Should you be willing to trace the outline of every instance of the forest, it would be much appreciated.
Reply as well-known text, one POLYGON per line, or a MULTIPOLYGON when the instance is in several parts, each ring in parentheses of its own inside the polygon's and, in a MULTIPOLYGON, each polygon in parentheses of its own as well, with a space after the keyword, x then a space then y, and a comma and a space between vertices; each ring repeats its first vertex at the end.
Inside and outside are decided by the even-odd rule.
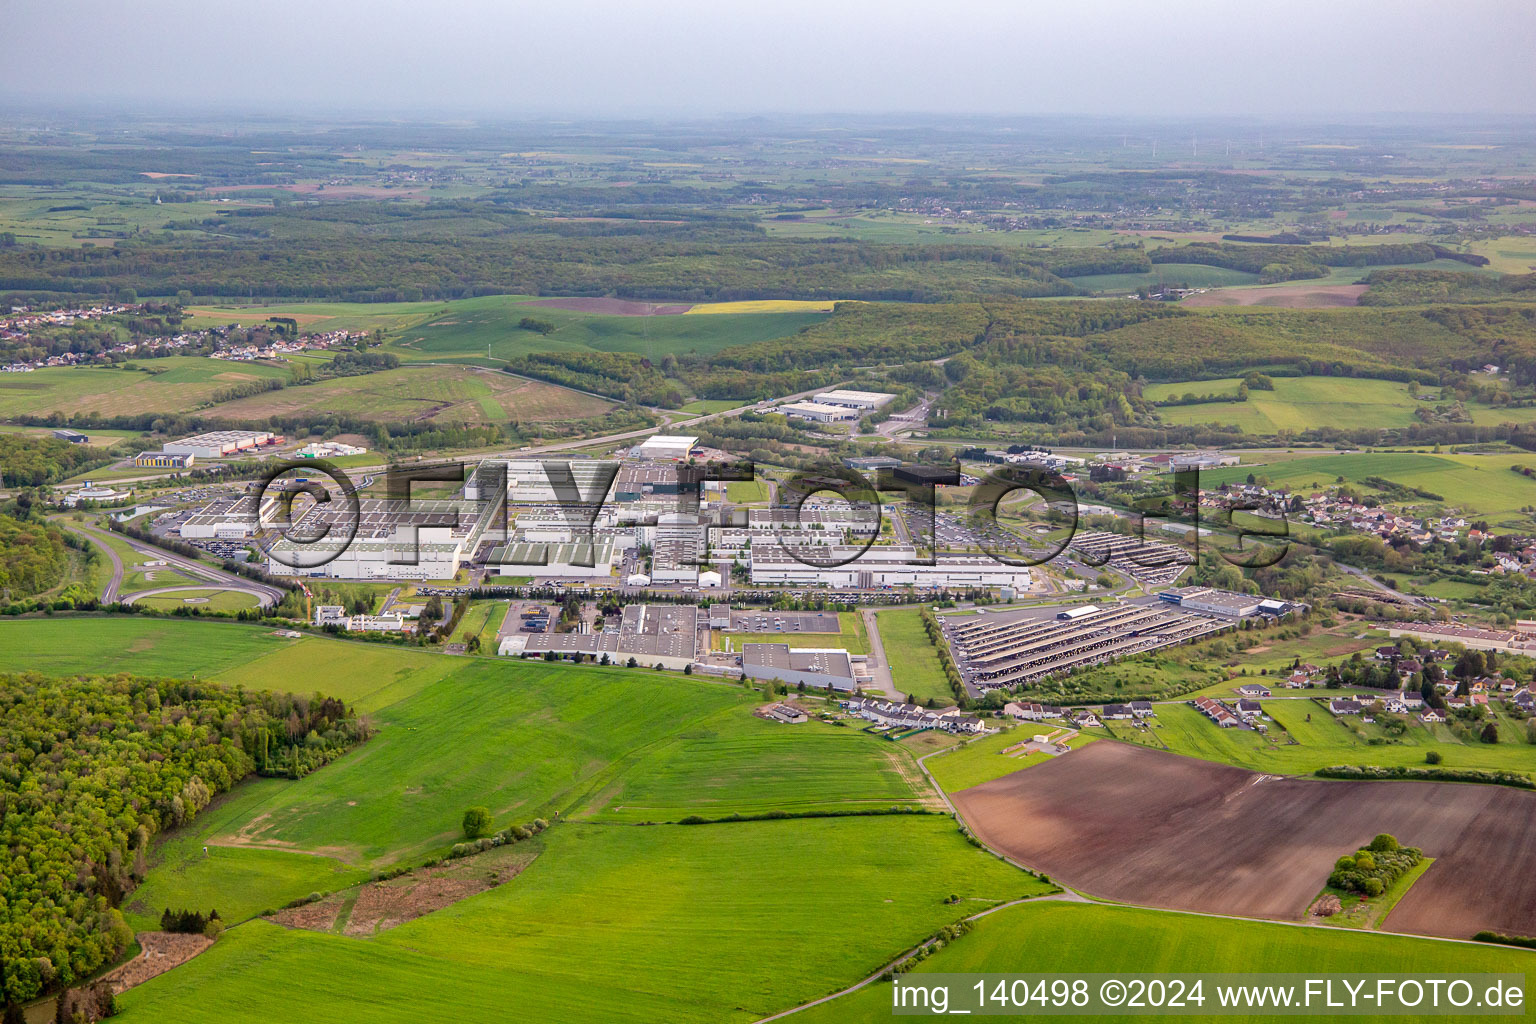
POLYGON ((56 438, 14 433, 0 433, 0 485, 15 487, 34 487, 57 482, 65 478, 109 463, 113 458, 101 449, 83 445, 76 445, 56 438))
POLYGON ((334 699, 235 690, 212 683, 147 679, 123 675, 94 678, 55 679, 32 674, 0 674, 0 799, 5 813, 0 828, 10 860, 0 867, 0 957, 5 963, 0 995, 9 1004, 23 1003, 50 989, 68 987, 120 956, 134 937, 117 907, 146 873, 150 839, 160 832, 193 819, 214 798, 254 772, 296 778, 367 739, 370 726, 334 699))
POLYGON ((64 537, 61 531, 46 523, 33 521, 24 522, 8 515, 0 515, 0 604, 30 596, 51 588, 62 582, 68 566, 64 537))

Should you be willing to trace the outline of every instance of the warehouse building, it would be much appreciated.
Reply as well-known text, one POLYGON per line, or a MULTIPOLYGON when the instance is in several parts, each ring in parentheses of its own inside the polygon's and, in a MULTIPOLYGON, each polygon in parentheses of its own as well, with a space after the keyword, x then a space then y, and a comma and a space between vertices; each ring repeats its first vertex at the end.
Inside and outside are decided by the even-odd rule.
POLYGON ((815 422, 830 423, 858 419, 859 413, 855 408, 812 402, 796 402, 781 406, 776 411, 788 416, 815 422))
POLYGON ((619 629, 590 633, 541 633, 530 635, 510 634, 502 638, 498 647, 498 655, 521 657, 541 657, 550 652, 563 657, 585 656, 600 661, 605 654, 611 663, 625 665, 632 657, 640 667, 660 667, 680 671, 695 663, 698 652, 699 610, 693 606, 631 604, 623 608, 619 629))
POLYGON ((837 389, 816 394, 815 403, 826 405, 839 406, 866 412, 877 409, 896 398, 894 394, 842 389, 837 389))
POLYGON ((349 502, 317 503, 302 513, 287 536, 273 543, 268 551, 267 570, 271 575, 370 580, 451 580, 468 557, 475 551, 494 516, 483 514, 475 503, 445 499, 435 500, 363 499, 358 502, 358 517, 354 533, 349 502), (290 538, 322 537, 307 544, 290 538))
POLYGON ((608 577, 612 575, 616 546, 608 537, 586 542, 551 543, 532 541, 520 541, 494 546, 486 559, 486 565, 502 575, 571 578, 608 577))
POLYGON ((687 460, 698 443, 698 436, 676 435, 663 435, 659 434, 649 437, 634 449, 635 458, 647 460, 669 460, 682 461, 687 460))
POLYGON ((934 565, 921 565, 914 547, 901 545, 860 547, 839 545, 795 548, 802 557, 818 564, 808 564, 780 544, 756 540, 750 554, 750 576, 752 584, 829 589, 885 589, 907 587, 928 590, 1010 587, 1020 590, 1029 588, 1032 579, 1029 567, 1008 565, 985 555, 940 555, 934 565))
POLYGON ((1158 595, 1161 600, 1188 610, 1235 619, 1240 619, 1259 615, 1266 603, 1264 598, 1205 587, 1191 586, 1162 591, 1158 595))
POLYGON ((281 439, 266 431, 221 430, 202 433, 163 445, 163 451, 168 454, 183 454, 205 459, 228 457, 278 443, 281 439))
POLYGON ((555 505, 570 506, 582 504, 598 505, 607 501, 620 465, 617 461, 588 459, 515 460, 483 460, 465 483, 465 497, 472 501, 483 501, 495 498, 486 488, 504 477, 507 502, 514 504, 555 505))
POLYGON ((780 681, 793 687, 803 683, 808 687, 851 692, 868 682, 868 674, 862 671, 865 660, 861 655, 857 660, 844 649, 791 648, 786 644, 764 643, 749 643, 742 646, 742 670, 749 678, 780 681))
POLYGON ((184 469, 193 465, 195 461, 195 456, 191 454, 173 454, 163 451, 159 452, 141 452, 134 458, 134 467, 139 468, 157 468, 184 469))

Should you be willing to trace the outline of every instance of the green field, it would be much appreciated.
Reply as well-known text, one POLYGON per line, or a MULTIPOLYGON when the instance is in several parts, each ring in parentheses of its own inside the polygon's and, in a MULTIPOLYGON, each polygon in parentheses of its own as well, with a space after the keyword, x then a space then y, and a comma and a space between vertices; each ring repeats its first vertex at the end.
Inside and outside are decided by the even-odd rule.
POLYGON ((727 498, 730 502, 739 504, 766 503, 770 497, 769 484, 765 478, 758 477, 749 481, 730 481, 726 483, 727 493, 727 498))
POLYGON ((1272 774, 1309 774, 1319 768, 1338 764, 1424 767, 1426 754, 1432 749, 1441 752, 1444 767, 1509 770, 1530 774, 1536 767, 1536 748, 1524 741, 1524 732, 1501 721, 1501 743, 1462 742, 1446 726, 1426 726, 1415 719, 1401 737, 1390 737, 1379 724, 1367 725, 1354 720, 1355 731, 1313 701, 1304 699, 1262 700, 1264 711, 1274 719, 1266 736, 1246 729, 1221 729, 1186 704, 1159 704, 1148 732, 1117 728, 1115 734, 1152 747, 1272 774))
POLYGON ((253 595, 238 591, 215 589, 195 589, 148 596, 138 599, 135 603, 151 608, 166 610, 187 607, 215 611, 235 611, 257 607, 258 602, 253 595))
POLYGON ((515 1006, 518 1020, 745 1022, 834 990, 873 969, 947 922, 995 903, 1046 891, 1040 882, 967 845, 943 817, 787 821, 688 827, 558 825, 543 837, 540 856, 512 882, 368 940, 291 930, 256 921, 230 930, 208 954, 121 997, 127 1020, 265 1021, 298 1015, 317 1023, 490 1019, 515 1006))
MULTIPOLYGON (((1048 735, 1063 728, 1062 724, 1022 722, 1013 728, 967 742, 946 753, 938 754, 923 762, 944 791, 951 793, 990 781, 1047 760, 1047 754, 1018 752, 1003 754, 1006 749, 1031 740, 1035 734, 1048 735)), ((1074 749, 1103 735, 1101 729, 1093 733, 1079 733, 1066 741, 1074 749)))
POLYGON ((218 415, 237 420, 258 420, 273 416, 344 414, 377 421, 457 423, 472 424, 563 421, 601 416, 614 406, 610 401, 555 386, 495 371, 459 366, 405 366, 369 374, 337 378, 242 398, 217 406, 218 415))
MULTIPOLYGON (((1275 377, 1273 391, 1253 390, 1245 403, 1227 402, 1160 407, 1158 417, 1169 424, 1235 424, 1247 433, 1269 435, 1283 431, 1301 432, 1322 427, 1345 429, 1406 427, 1418 421, 1414 417, 1415 409, 1433 409, 1438 402, 1412 398, 1405 383, 1382 380, 1316 376, 1308 377, 1275 377)), ((1179 397, 1187 393, 1235 395, 1241 382, 1238 377, 1148 385, 1143 396, 1154 402, 1179 397)), ((1529 422, 1536 419, 1536 408, 1501 409, 1493 406, 1469 405, 1468 410, 1476 425, 1495 425, 1505 422, 1529 422)), ((1424 393, 1434 395, 1433 388, 1424 393)))
POLYGON ((816 721, 790 726, 757 718, 733 706, 646 750, 622 778, 597 793, 575 817, 630 822, 675 820, 690 814, 713 817, 736 812, 747 814, 806 809, 861 810, 932 804, 906 752, 861 730, 836 727, 816 721))
MULTIPOLYGON (((1102 905, 1044 902, 1003 909, 976 922, 973 931, 919 965, 906 980, 916 985, 929 972, 967 973, 996 972, 1168 974, 1206 972, 1310 972, 1323 975, 1345 972, 1422 974, 1427 965, 1452 960, 1457 971, 1529 973, 1536 969, 1536 954, 1506 947, 1459 945, 1377 933, 1232 920, 1102 905)), ((792 1019, 805 1024, 848 1024, 891 1020, 891 986, 879 981, 856 992, 805 1011, 792 1019)), ((1178 1021, 1211 1020, 1280 1021, 1292 1017, 1177 1015, 1178 1021)), ((1404 1022, 1446 1020, 1444 1016, 1393 1017, 1404 1022)), ((1213 994, 1207 993, 1207 1006, 1216 1002, 1213 994)))
POLYGON ((0 381, 0 417, 13 417, 25 414, 44 414, 54 411, 121 416, 152 412, 187 412, 207 403, 218 390, 251 381, 288 378, 286 367, 185 356, 138 361, 138 369, 67 367, 42 368, 28 373, 4 374, 0 381))
POLYGON ((1445 502, 1493 519, 1518 516, 1521 508, 1536 504, 1536 489, 1528 478, 1510 471, 1510 466, 1525 461, 1519 453, 1500 455, 1433 454, 1384 452, 1323 456, 1307 456, 1205 471, 1201 473, 1202 487, 1242 482, 1251 474, 1267 479, 1273 486, 1309 491, 1327 488, 1341 476, 1345 482, 1357 484, 1368 476, 1380 476, 1406 487, 1420 488, 1443 496, 1445 502))
POLYGON ((923 629, 920 609, 916 608, 889 609, 877 613, 877 622, 882 644, 894 683, 903 695, 914 695, 922 702, 932 698, 946 705, 954 702, 953 694, 942 669, 936 649, 923 629))
POLYGON ((198 677, 258 689, 313 691, 319 689, 370 712, 381 709, 448 675, 461 662, 411 648, 400 649, 377 644, 312 637, 295 640, 277 637, 270 627, 234 622, 206 622, 124 616, 82 619, 31 619, 0 622, 0 662, 13 669, 68 675, 108 671, 183 678, 198 677))
POLYGON ((393 333, 386 347, 404 359, 473 362, 497 361, 537 352, 584 350, 634 353, 657 360, 669 353, 711 353, 726 347, 783 337, 830 316, 820 312, 780 312, 739 314, 630 316, 586 313, 545 306, 530 306, 525 298, 513 296, 487 296, 441 304, 443 312, 416 325, 393 333), (556 328, 548 334, 517 327, 523 317, 550 323, 556 328))
POLYGON ((1250 286, 1258 283, 1259 275, 1247 272, 1197 264, 1156 264, 1149 273, 1104 274, 1081 276, 1070 279, 1072 284, 1098 294, 1125 295, 1136 292, 1139 288, 1155 286, 1164 283, 1177 286, 1199 287, 1250 286))

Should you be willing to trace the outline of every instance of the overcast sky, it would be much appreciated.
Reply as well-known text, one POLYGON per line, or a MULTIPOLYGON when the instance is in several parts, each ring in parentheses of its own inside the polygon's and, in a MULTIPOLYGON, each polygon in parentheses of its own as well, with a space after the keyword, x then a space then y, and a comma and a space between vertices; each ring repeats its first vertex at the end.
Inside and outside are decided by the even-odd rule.
POLYGON ((224 105, 280 111, 536 115, 681 115, 768 112, 928 112, 1306 116, 1394 112, 1536 113, 1536 0, 1284 0, 1136 0, 1052 0, 907 2, 903 0, 707 0, 547 0, 537 3, 503 0, 6 0, 0 102, 69 104, 82 99, 199 108, 224 105))

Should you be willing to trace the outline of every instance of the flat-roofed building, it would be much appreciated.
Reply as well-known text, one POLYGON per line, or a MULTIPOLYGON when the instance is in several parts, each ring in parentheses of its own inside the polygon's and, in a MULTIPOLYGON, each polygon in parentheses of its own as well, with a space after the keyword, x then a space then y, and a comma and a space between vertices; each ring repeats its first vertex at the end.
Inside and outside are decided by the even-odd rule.
POLYGON ((673 460, 682 461, 689 458, 693 450, 698 444, 698 437, 686 435, 666 435, 658 434, 648 438, 634 449, 635 457, 647 460, 673 460))
POLYGON ((775 411, 788 416, 815 422, 830 423, 857 419, 859 414, 856 408, 812 402, 795 402, 778 407, 775 411))
POLYGON ((610 538, 599 538, 589 542, 574 542, 552 543, 532 541, 516 541, 495 546, 486 558, 486 564, 498 569, 501 575, 518 575, 538 577, 586 578, 611 576, 616 547, 610 538))
POLYGON ((134 458, 134 467, 139 468, 160 468, 183 469, 193 465, 196 457, 191 454, 175 454, 162 451, 160 452, 141 452, 134 458))
POLYGON ((896 396, 892 394, 846 389, 836 389, 815 394, 815 403, 837 406, 866 411, 877 409, 893 400, 896 396))
POLYGON ((220 430, 206 432, 162 445, 162 450, 168 454, 182 454, 207 459, 231 456, 276 443, 274 435, 266 431, 220 430))
POLYGON ((589 633, 540 633, 531 635, 509 634, 500 641, 498 653, 505 656, 541 657, 550 652, 563 657, 585 656, 600 661, 605 654, 611 663, 625 665, 632 657, 638 666, 683 670, 696 661, 699 612, 695 606, 631 604, 623 609, 619 628, 589 633))
POLYGON ((453 578, 465 559, 475 551, 494 516, 484 515, 478 503, 455 499, 421 500, 363 499, 358 502, 358 517, 354 531, 348 501, 316 504, 300 514, 288 536, 275 542, 268 553, 267 571, 273 575, 372 580, 437 580, 453 578), (289 538, 322 537, 308 545, 289 538))
POLYGON ((852 692, 866 679, 855 670, 853 658, 846 649, 824 648, 791 648, 786 644, 764 643, 749 643, 742 646, 742 670, 749 678, 779 681, 792 686, 802 683, 810 687, 852 692))
POLYGON ((873 546, 866 549, 838 544, 812 545, 795 536, 786 546, 768 539, 753 540, 750 556, 750 576, 752 584, 831 589, 872 589, 906 587, 931 590, 995 587, 1028 588, 1032 579, 1029 567, 1009 565, 986 555, 941 554, 933 565, 922 564, 914 547, 901 545, 873 546))

